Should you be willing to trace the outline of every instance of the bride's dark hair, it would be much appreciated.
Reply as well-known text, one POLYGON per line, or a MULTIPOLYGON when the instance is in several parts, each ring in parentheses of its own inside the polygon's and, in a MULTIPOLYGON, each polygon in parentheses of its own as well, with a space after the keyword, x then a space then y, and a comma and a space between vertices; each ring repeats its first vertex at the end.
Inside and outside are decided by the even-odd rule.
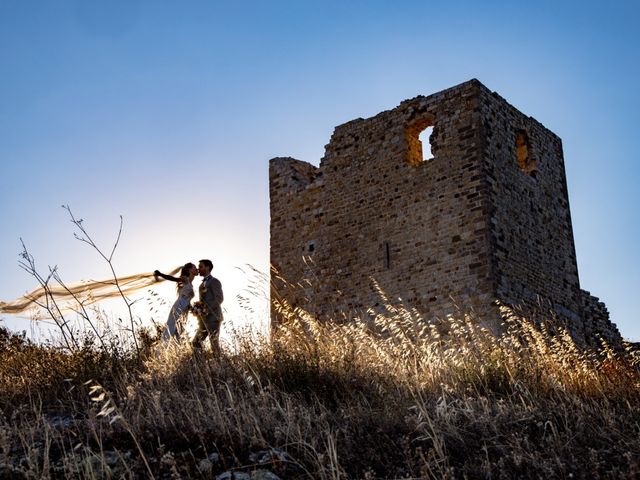
POLYGON ((177 288, 178 294, 185 283, 183 279, 188 278, 190 274, 190 270, 193 268, 196 268, 194 264, 190 262, 188 262, 181 268, 180 273, 180 279, 177 283, 176 290, 177 288))

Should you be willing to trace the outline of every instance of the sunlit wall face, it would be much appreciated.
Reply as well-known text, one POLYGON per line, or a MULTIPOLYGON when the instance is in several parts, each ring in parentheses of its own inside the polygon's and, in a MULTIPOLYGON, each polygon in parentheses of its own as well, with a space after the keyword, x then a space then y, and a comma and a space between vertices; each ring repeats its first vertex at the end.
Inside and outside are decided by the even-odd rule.
MULTIPOLYGON (((605 301, 625 337, 640 339, 633 300, 640 280, 640 255, 635 245, 640 234, 636 188, 640 167, 634 160, 640 102, 635 80, 640 72, 640 41, 635 23, 640 8, 635 2, 593 3, 540 2, 518 5, 506 2, 296 2, 190 2, 188 6, 166 2, 136 1, 61 2, 0 2, 0 180, 0 253, 0 299, 14 299, 35 285, 16 265, 22 236, 41 266, 58 265, 68 281, 105 276, 105 268, 91 251, 76 243, 61 204, 69 204, 95 233, 102 246, 111 244, 122 214, 126 225, 115 261, 118 273, 145 271, 209 257, 218 265, 216 272, 229 292, 241 290, 242 280, 234 278, 234 267, 249 263, 268 269, 268 158, 289 155, 317 165, 334 126, 354 118, 371 116, 417 94, 429 94, 475 77, 563 138, 563 142, 581 285, 605 301)), ((228 309, 235 298, 230 293, 225 303, 228 309)))

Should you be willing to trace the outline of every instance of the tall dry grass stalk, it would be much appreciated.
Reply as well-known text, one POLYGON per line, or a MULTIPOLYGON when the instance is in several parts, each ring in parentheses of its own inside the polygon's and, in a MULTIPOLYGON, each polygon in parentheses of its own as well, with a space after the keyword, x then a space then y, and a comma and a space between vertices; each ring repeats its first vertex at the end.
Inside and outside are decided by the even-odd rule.
POLYGON ((301 311, 286 311, 288 320, 269 339, 252 336, 237 339, 236 348, 216 359, 208 354, 195 354, 184 343, 159 348, 150 334, 138 341, 140 353, 91 347, 75 352, 33 345, 4 331, 0 353, 0 453, 0 475, 16 478, 212 478, 223 471, 254 472, 267 469, 283 478, 629 478, 640 475, 640 381, 638 355, 634 350, 616 351, 607 345, 589 351, 578 347, 564 330, 552 336, 546 328, 505 311, 506 333, 497 337, 479 326, 478 318, 451 318, 449 332, 445 338, 415 312, 388 304, 387 313, 367 322, 319 323, 301 311), (265 462, 255 455, 260 451, 276 452, 265 462))

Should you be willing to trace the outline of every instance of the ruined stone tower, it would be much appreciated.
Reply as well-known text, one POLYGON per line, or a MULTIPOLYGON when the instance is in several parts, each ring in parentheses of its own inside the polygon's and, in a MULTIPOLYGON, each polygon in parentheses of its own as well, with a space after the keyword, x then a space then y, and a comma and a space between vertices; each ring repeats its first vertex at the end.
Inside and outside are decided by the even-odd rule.
MULTIPOLYGON (((373 286, 374 280, 391 300, 401 298, 405 305, 416 308, 428 322, 461 309, 473 308, 481 317, 499 319, 495 300, 510 305, 548 305, 565 320, 575 336, 593 340, 595 332, 617 342, 621 338, 603 303, 580 288, 560 138, 531 117, 527 117, 475 79, 429 96, 419 96, 368 119, 359 118, 336 127, 319 167, 291 158, 275 158, 270 161, 271 263, 278 273, 272 277, 272 297, 284 299, 320 318, 348 318, 379 307, 383 300, 373 286), (432 134, 422 142, 419 136, 426 128, 432 134), (432 155, 425 155, 429 141, 432 155)), ((278 313, 272 309, 272 321, 277 325, 278 313)))

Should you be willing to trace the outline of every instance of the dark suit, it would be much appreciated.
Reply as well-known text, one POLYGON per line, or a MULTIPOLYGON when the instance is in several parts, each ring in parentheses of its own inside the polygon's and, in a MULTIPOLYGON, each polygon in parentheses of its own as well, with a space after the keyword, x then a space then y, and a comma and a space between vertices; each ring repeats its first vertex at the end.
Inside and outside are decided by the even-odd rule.
POLYGON ((213 353, 219 351, 219 339, 220 327, 223 319, 221 304, 224 300, 221 282, 217 279, 209 275, 203 279, 199 289, 200 300, 208 307, 208 315, 203 319, 198 316, 198 328, 192 342, 193 347, 200 347, 202 342, 208 335, 213 353))

